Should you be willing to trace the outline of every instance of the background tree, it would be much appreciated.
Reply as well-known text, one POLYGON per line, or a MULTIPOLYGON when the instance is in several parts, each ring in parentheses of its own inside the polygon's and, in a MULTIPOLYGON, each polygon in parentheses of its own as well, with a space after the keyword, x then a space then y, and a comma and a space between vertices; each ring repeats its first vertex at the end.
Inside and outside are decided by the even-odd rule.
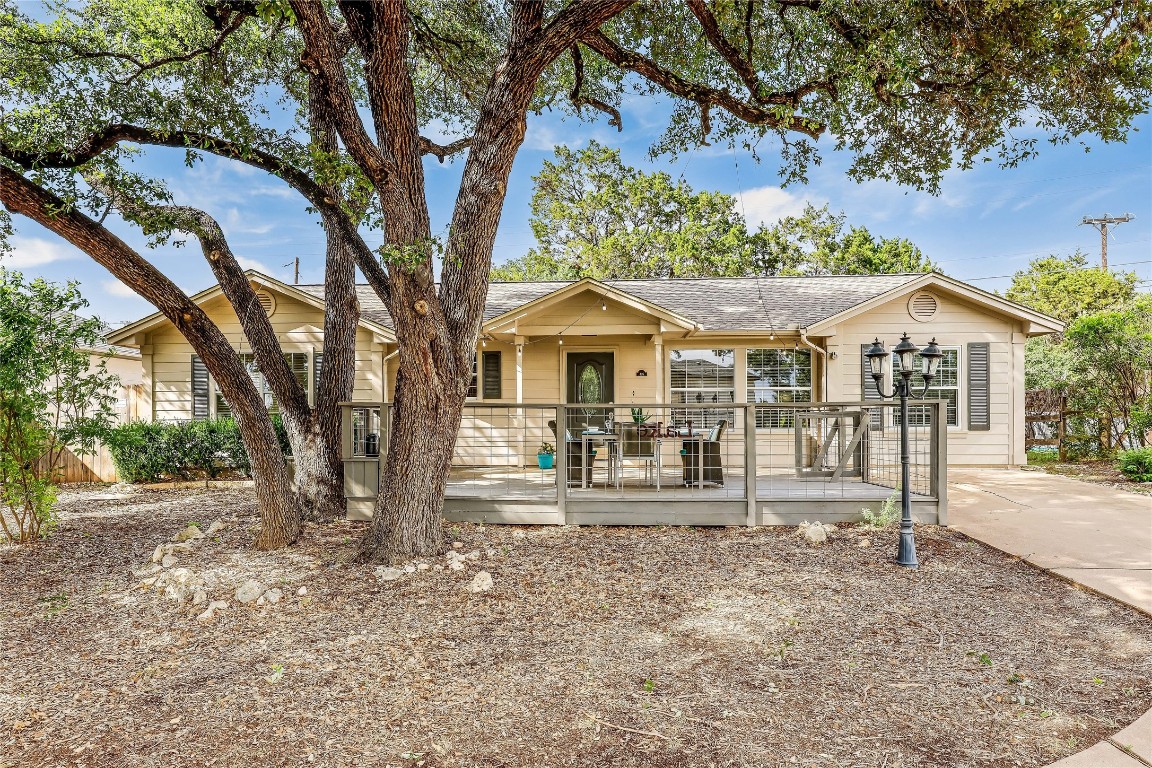
POLYGON ((1026 389, 1042 390, 1065 399, 1070 410, 1082 412, 1071 421, 1077 432, 1093 434, 1094 449, 1107 451, 1110 446, 1143 446, 1152 423, 1152 403, 1149 399, 1149 385, 1152 369, 1149 342, 1152 337, 1152 297, 1138 292, 1139 281, 1136 273, 1116 273, 1093 267, 1084 253, 1078 251, 1065 258, 1052 255, 1030 261, 1028 269, 1016 272, 1005 297, 1069 323, 1065 333, 1029 339, 1026 348, 1026 389))
MULTIPOLYGON (((375 196, 384 243, 377 262, 354 249, 358 265, 392 316, 399 345, 392 424, 376 512, 361 549, 372 558, 431 553, 442 549, 440 510, 485 302, 492 249, 512 165, 524 137, 528 112, 552 105, 603 112, 622 128, 618 106, 626 90, 668 93, 675 105, 668 129, 653 149, 675 153, 709 140, 754 145, 769 135, 780 141, 785 179, 798 180, 818 157, 816 139, 825 134, 853 156, 851 178, 886 178, 935 192, 944 171, 995 155, 1008 166, 1035 154, 1036 138, 1014 139, 1011 129, 1034 122, 1056 142, 1088 133, 1119 141, 1146 106, 1152 81, 1147 46, 1151 23, 1148 3, 1119 0, 1044 3, 829 3, 815 0, 722 4, 696 0, 675 4, 588 0, 556 6, 535 2, 290 2, 142 5, 129 14, 121 2, 93 5, 92 33, 57 47, 8 34, 2 39, 4 114, 0 201, 75 242, 172 319, 197 350, 215 352, 226 396, 247 394, 242 381, 227 381, 233 361, 216 348, 222 339, 161 275, 150 273, 78 207, 86 198, 55 194, 76 175, 46 173, 45 157, 94 157, 127 140, 108 122, 107 109, 86 110, 92 78, 65 76, 34 50, 47 47, 70 63, 92 60, 113 41, 100 27, 112 17, 132 17, 156 39, 120 61, 141 73, 122 76, 95 101, 104 106, 135 98, 149 104, 160 136, 184 121, 186 147, 226 146, 233 125, 260 126, 242 139, 236 158, 254 164, 255 150, 279 138, 266 104, 302 98, 291 90, 267 99, 233 97, 234 84, 270 69, 300 65, 308 82, 310 120, 339 139, 351 170, 375 196), (432 236, 423 172, 423 155, 445 156, 468 149, 452 219, 443 242, 432 236), (263 39, 277 40, 259 66, 231 69, 200 55, 263 39), (460 131, 460 139, 440 147, 419 134, 434 119, 460 131), (152 32, 161 18, 179 17, 180 29, 169 37, 152 32), (42 95, 61 94, 45 111, 42 95), (204 96, 182 110, 189 93, 204 96)), ((280 492, 283 468, 253 457, 258 489, 280 492)), ((311 181, 328 163, 277 164, 275 151, 266 168, 288 180, 299 169, 311 181)), ((246 444, 259 438, 268 416, 241 417, 246 444)), ((0 21, 23 29, 28 22, 9 0, 0 21)), ((97 194, 92 206, 98 216, 107 200, 97 194)))
POLYGON ((863 226, 851 226, 845 231, 846 213, 832 214, 827 205, 820 208, 808 204, 801 215, 782 218, 776 225, 760 230, 759 262, 764 273, 791 275, 856 274, 890 274, 928 272, 938 269, 914 244, 903 238, 877 238, 863 226))
POLYGON ((1005 294, 1006 298, 1025 305, 1068 323, 1084 316, 1122 307, 1134 299, 1139 283, 1136 272, 1120 273, 1094 268, 1085 254, 1078 250, 1066 258, 1052 255, 1032 260, 1026 270, 1019 271, 1013 276, 1011 285, 1005 294))
POLYGON ((862 226, 844 230, 846 216, 808 205, 802 216, 782 218, 778 223, 751 232, 735 197, 721 193, 695 190, 684 180, 673 181, 665 172, 648 173, 622 163, 620 152, 593 141, 583 150, 555 147, 555 160, 547 160, 534 180, 530 225, 539 245, 524 256, 493 267, 491 279, 500 281, 700 277, 767 275, 865 274, 931 271, 935 267, 909 240, 877 238, 862 226))
POLYGON ((86 348, 98 347, 102 339, 102 322, 78 315, 87 306, 74 283, 63 286, 41 280, 25 281, 20 273, 0 268, 0 505, 0 529, 9 541, 26 544, 49 534, 55 526, 55 483, 66 449, 78 454, 95 454, 98 440, 106 435, 115 418, 117 377, 107 372, 104 361, 92 366, 86 348))

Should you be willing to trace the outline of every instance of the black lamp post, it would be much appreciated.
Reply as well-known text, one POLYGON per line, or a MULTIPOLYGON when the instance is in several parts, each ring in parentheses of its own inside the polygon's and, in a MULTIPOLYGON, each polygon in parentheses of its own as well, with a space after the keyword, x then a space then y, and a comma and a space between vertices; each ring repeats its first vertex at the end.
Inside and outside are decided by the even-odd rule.
POLYGON ((931 381, 935 376, 943 354, 936 344, 935 337, 924 350, 919 350, 904 332, 900 342, 893 350, 900 363, 900 380, 894 380, 892 393, 886 393, 880 388, 884 372, 884 363, 889 354, 877 338, 865 355, 878 392, 883 398, 900 397, 901 441, 901 499, 902 509, 897 564, 911 568, 918 568, 911 513, 908 399, 924 399, 931 381), (915 357, 918 351, 922 361, 923 390, 918 395, 911 392, 911 379, 915 372, 915 357))

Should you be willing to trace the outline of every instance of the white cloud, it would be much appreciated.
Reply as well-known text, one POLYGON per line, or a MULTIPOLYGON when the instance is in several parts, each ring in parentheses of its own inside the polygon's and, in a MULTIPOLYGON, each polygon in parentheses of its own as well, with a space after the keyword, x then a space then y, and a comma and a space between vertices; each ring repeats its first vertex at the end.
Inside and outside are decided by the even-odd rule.
POLYGON ((274 275, 274 270, 257 260, 237 255, 236 259, 241 268, 247 270, 251 269, 267 275, 274 275))
POLYGON ((17 268, 36 267, 54 262, 75 259, 81 253, 65 243, 55 242, 38 238, 16 237, 11 238, 12 253, 3 258, 2 265, 9 268, 17 268))
POLYGON ((114 279, 110 280, 101 281, 101 285, 105 292, 113 296, 122 297, 138 297, 134 291, 119 280, 114 279))
POLYGON ((823 204, 822 200, 794 195, 776 186, 765 186, 751 189, 734 195, 738 200, 750 227, 754 228, 760 225, 772 225, 782 218, 802 214, 806 204, 811 203, 818 206, 823 204))

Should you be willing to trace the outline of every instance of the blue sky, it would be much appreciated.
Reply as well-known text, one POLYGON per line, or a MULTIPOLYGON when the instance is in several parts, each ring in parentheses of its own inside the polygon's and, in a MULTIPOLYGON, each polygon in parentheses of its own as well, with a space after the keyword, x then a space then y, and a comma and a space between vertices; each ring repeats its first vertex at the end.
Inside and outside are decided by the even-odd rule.
MULTIPOLYGON (((1041 145, 1040 157, 1014 169, 1000 169, 991 164, 947 174, 938 197, 883 182, 852 183, 844 173, 851 159, 832 151, 830 138, 821 140, 825 163, 811 171, 809 184, 780 189, 775 146, 766 142, 759 150, 760 164, 745 151, 716 146, 694 149, 674 159, 649 159, 647 149, 664 128, 668 104, 636 99, 624 105, 624 131, 619 133, 599 117, 584 123, 555 113, 530 117, 527 138, 514 167, 494 254, 497 263, 521 255, 535 243, 528 224, 531 179, 557 143, 580 147, 592 139, 621 150, 626 163, 683 177, 695 188, 718 190, 738 196, 751 225, 799 212, 807 201, 845 211, 849 223, 868 227, 876 235, 910 238, 948 274, 989 290, 1004 290, 1013 271, 1024 268, 1031 258, 1051 253, 1066 254, 1078 248, 1099 259, 1099 233, 1079 223, 1084 216, 1134 214, 1137 220, 1117 227, 1110 238, 1109 263, 1119 269, 1135 271, 1152 286, 1152 118, 1143 114, 1125 145, 1089 141, 1089 153, 1080 145, 1041 145)), ((178 202, 199 206, 218 217, 243 263, 291 283, 293 258, 301 257, 301 283, 322 281, 324 236, 298 196, 284 184, 241 165, 210 157, 190 170, 184 167, 182 152, 149 148, 140 167, 165 176, 178 202)), ((16 253, 4 264, 32 276, 79 281, 94 314, 117 326, 154 310, 79 251, 27 219, 17 218, 16 253)), ((194 292, 214 283, 198 247, 144 249, 144 239, 133 227, 114 221, 112 227, 187 291, 194 292)), ((440 164, 432 157, 425 162, 433 227, 443 228, 449 220, 463 162, 440 164)))

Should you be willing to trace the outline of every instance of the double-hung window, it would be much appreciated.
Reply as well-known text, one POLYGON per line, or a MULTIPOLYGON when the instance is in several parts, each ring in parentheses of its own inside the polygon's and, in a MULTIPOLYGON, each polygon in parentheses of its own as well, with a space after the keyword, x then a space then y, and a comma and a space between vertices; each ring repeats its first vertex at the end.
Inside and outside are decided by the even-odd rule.
MULTIPOLYGON (((942 399, 947 401, 946 410, 946 422, 948 426, 959 426, 959 416, 958 409, 960 390, 960 356, 958 348, 942 347, 943 356, 940 361, 937 373, 926 392, 925 399, 942 399)), ((928 426, 930 422, 930 409, 923 406, 909 405, 909 425, 914 426, 928 426)), ((924 387, 921 358, 917 354, 915 364, 915 372, 911 379, 911 392, 919 397, 924 387)), ((893 380, 900 376, 901 369, 898 357, 893 353, 891 365, 893 380)), ((900 420, 899 411, 893 408, 893 422, 899 426, 900 420)))
POLYGON ((670 389, 673 418, 679 422, 692 422, 693 428, 710 428, 723 419, 727 419, 732 426, 733 410, 727 406, 735 402, 735 357, 733 349, 687 350, 671 350, 670 357, 670 389))
MULTIPOLYGON (((265 405, 271 413, 278 413, 278 406, 270 386, 257 364, 252 354, 242 353, 240 358, 253 382, 258 394, 263 400, 265 405)), ((309 355, 305 352, 284 353, 284 357, 301 387, 307 392, 309 388, 309 355)), ((222 393, 216 386, 215 391, 215 414, 218 418, 232 416, 231 408, 222 393)))
MULTIPOLYGON (((812 401, 812 359, 810 350, 764 349, 750 348, 747 352, 748 403, 760 404, 807 402, 812 401)), ((781 408, 756 408, 756 427, 761 428, 791 428, 794 423, 794 410, 781 408)))

